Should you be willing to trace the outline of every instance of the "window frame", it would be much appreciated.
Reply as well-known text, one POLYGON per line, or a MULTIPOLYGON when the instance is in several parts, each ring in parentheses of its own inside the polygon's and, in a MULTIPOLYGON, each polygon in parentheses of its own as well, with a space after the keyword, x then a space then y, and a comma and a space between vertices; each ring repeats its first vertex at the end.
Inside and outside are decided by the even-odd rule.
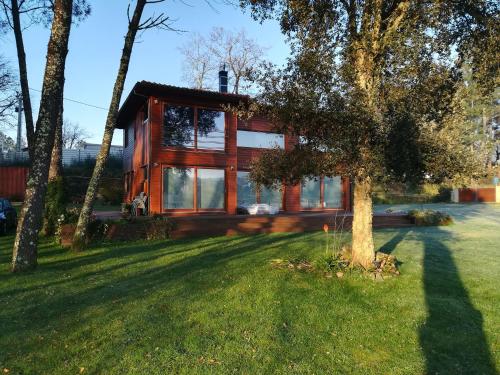
POLYGON ((160 197, 161 213, 174 213, 178 212, 187 213, 227 213, 227 203, 228 199, 227 194, 227 179, 228 175, 226 167, 218 167, 198 165, 181 165, 183 166, 161 163, 161 192, 160 197), (167 168, 186 169, 194 169, 193 184, 193 208, 177 208, 173 209, 165 208, 164 203, 164 181, 165 171, 167 168), (198 208, 198 169, 207 169, 222 170, 224 173, 224 206, 222 209, 218 208, 198 208))
MULTIPOLYGON (((280 195, 281 193, 281 199, 280 204, 279 211, 283 211, 285 208, 285 190, 286 186, 283 184, 281 184, 280 195)), ((262 188, 255 191, 255 204, 262 204, 261 200, 262 188)), ((237 180, 238 178, 238 173, 241 172, 249 173, 251 171, 247 169, 238 169, 236 175, 237 180)), ((236 183, 236 195, 237 207, 243 207, 238 204, 238 183, 236 183)))
POLYGON ((333 177, 340 177, 340 184, 341 192, 340 207, 325 207, 324 194, 325 187, 324 182, 325 177, 330 177, 328 176, 316 176, 312 178, 319 179, 320 183, 320 207, 316 207, 310 208, 302 206, 302 181, 299 185, 300 189, 299 196, 300 207, 301 211, 336 211, 345 209, 344 194, 345 194, 344 189, 344 178, 341 176, 330 176, 333 177))
POLYGON ((171 100, 162 101, 162 107, 161 136, 160 140, 162 149, 171 150, 178 150, 200 152, 205 152, 226 153, 228 148, 228 142, 227 138, 229 117, 227 112, 219 108, 195 104, 187 104, 184 102, 179 102, 171 100), (165 127, 164 120, 166 106, 189 107, 193 108, 194 116, 193 122, 194 136, 194 147, 166 145, 164 143, 165 127), (220 149, 198 148, 198 109, 224 113, 224 148, 220 149))
POLYGON ((269 150, 275 148, 274 146, 272 147, 262 147, 246 146, 242 146, 238 144, 238 133, 241 132, 250 133, 265 134, 269 134, 276 135, 282 137, 283 143, 283 145, 278 145, 279 148, 283 150, 286 148, 286 144, 285 135, 271 131, 262 131, 246 129, 242 129, 238 128, 236 132, 236 144, 237 148, 249 149, 262 150, 269 150))

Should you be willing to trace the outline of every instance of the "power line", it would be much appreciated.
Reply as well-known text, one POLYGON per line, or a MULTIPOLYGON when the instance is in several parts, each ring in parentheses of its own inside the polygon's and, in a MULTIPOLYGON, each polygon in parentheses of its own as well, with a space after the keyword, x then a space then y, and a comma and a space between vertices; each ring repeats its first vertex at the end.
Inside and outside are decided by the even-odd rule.
MULTIPOLYGON (((63 99, 67 101, 68 101, 94 108, 103 110, 107 111, 108 109, 91 104, 68 98, 64 97, 63 99)), ((40 93, 43 91, 36 89, 30 87, 29 89, 40 93)))

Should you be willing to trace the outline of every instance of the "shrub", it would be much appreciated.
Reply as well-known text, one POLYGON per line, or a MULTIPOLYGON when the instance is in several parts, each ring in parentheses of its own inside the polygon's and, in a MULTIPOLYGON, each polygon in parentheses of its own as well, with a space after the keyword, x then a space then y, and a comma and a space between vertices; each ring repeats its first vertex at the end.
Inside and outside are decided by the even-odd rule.
POLYGON ((45 204, 43 233, 47 236, 55 234, 58 229, 58 223, 61 216, 65 214, 66 196, 64 185, 64 181, 62 177, 57 177, 57 178, 49 182, 47 186, 46 200, 45 204))
POLYGON ((450 215, 439 211, 429 210, 413 210, 408 213, 410 218, 414 221, 415 225, 420 226, 444 226, 449 225, 454 222, 450 215))
POLYGON ((169 218, 162 215, 154 215, 151 219, 147 221, 146 226, 146 240, 161 240, 170 238, 170 232, 174 229, 174 224, 169 218))

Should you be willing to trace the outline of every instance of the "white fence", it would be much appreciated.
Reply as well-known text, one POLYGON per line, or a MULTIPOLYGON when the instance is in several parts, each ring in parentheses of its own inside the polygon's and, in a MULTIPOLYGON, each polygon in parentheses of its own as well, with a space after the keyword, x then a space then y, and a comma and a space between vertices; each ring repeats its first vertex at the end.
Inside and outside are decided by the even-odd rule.
MULTIPOLYGON (((74 163, 84 161, 88 159, 95 159, 100 149, 100 145, 92 144, 86 144, 82 149, 63 149, 62 161, 63 165, 70 165, 74 163)), ((8 163, 28 161, 29 156, 27 151, 18 152, 14 151, 10 151, 1 155, 0 156, 0 163, 8 163)), ((123 155, 123 147, 119 146, 111 146, 110 151, 110 156, 113 156, 122 159, 123 155)))

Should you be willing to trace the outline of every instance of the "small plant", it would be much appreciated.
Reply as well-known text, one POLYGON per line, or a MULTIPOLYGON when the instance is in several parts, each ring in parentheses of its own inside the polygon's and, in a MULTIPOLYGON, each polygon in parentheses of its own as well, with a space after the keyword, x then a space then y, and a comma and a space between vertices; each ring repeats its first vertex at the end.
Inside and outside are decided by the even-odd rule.
POLYGON ((415 225, 420 226, 445 226, 449 225, 453 223, 452 217, 448 214, 439 211, 429 210, 413 210, 408 213, 410 218, 414 221, 415 225))
POLYGON ((131 217, 131 210, 132 208, 131 204, 127 203, 122 203, 121 206, 121 217, 125 219, 127 219, 131 217))
POLYGON ((274 268, 284 268, 293 270, 308 271, 314 271, 314 267, 307 259, 300 257, 289 259, 288 260, 280 259, 272 259, 271 263, 274 268))
POLYGON ((161 240, 168 239, 172 230, 174 229, 174 224, 168 217, 161 215, 154 215, 151 220, 147 222, 146 235, 147 240, 161 240))
POLYGON ((91 242, 95 242, 100 241, 104 239, 107 233, 109 228, 109 224, 99 219, 96 219, 91 221, 88 228, 88 241, 91 242))

